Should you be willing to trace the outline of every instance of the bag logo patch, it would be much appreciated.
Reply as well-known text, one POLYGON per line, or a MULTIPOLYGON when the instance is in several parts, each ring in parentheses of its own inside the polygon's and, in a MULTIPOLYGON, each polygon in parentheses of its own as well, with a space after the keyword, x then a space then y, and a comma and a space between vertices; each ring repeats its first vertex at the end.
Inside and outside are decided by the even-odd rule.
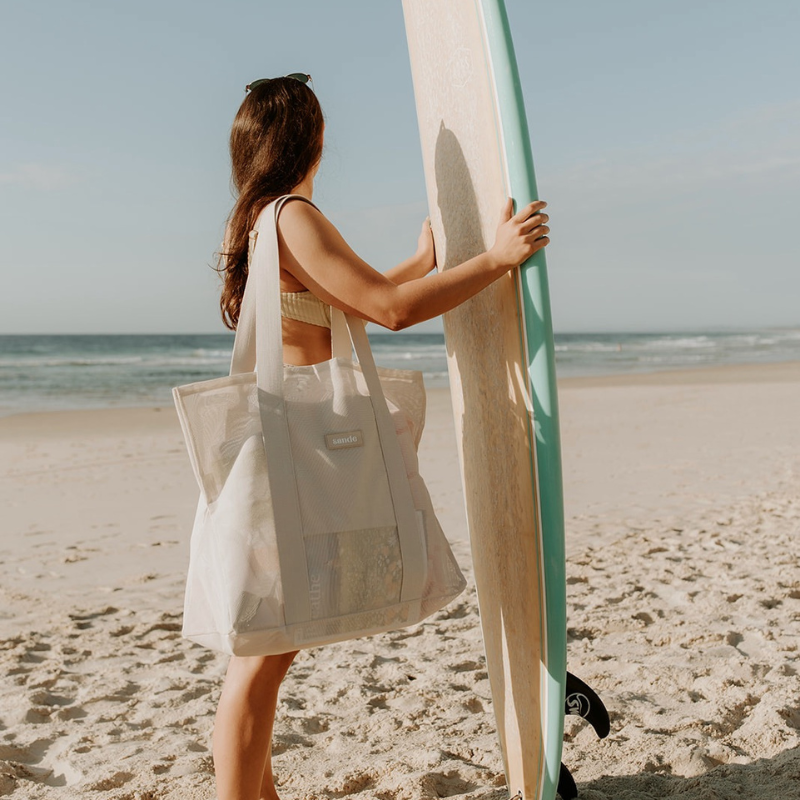
POLYGON ((355 430, 344 432, 327 434, 325 437, 326 447, 330 450, 359 447, 363 446, 363 435, 361 430, 355 430))

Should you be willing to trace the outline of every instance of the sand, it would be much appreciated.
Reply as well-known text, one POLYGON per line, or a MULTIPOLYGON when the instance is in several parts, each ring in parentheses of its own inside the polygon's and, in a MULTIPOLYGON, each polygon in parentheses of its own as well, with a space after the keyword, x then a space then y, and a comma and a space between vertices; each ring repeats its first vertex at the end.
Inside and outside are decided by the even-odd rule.
MULTIPOLYGON (((601 742, 581 720, 567 719, 564 756, 586 800, 800 798, 800 569, 800 364, 562 381, 561 400, 567 514, 569 667, 599 690, 612 714, 612 734, 601 742)), ((0 418, 0 798, 214 799, 210 735, 226 659, 180 638, 182 590, 196 491, 173 410, 168 408, 26 414, 0 418)), ((430 394, 429 418, 420 458, 438 513, 470 584, 465 594, 429 621, 405 631, 301 653, 283 686, 275 732, 275 769, 283 798, 507 798, 482 650, 449 402, 445 390, 430 394)))

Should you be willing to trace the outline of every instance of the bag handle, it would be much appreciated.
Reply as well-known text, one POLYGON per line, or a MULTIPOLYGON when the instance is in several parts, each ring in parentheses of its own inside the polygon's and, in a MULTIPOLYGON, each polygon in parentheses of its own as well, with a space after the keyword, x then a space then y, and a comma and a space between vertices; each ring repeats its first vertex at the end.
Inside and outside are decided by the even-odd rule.
MULTIPOLYGON (((248 281, 246 283, 236 330, 230 368, 230 375, 254 372, 256 368, 255 310, 257 289, 254 281, 248 281)), ((353 350, 344 312, 331 306, 331 341, 333 358, 351 358, 353 350)), ((310 203, 303 195, 288 195, 278 200, 282 201, 291 198, 301 198, 310 203)))
MULTIPOLYGON (((278 397, 283 397, 283 355, 280 298, 280 275, 278 259, 277 219, 284 202, 299 195, 287 195, 275 201, 260 214, 255 226, 258 232, 251 270, 255 272, 255 286, 257 295, 263 304, 256 302, 255 325, 255 344, 257 383, 260 389, 278 397)), ((371 394, 375 386, 383 396, 362 320, 347 314, 342 314, 351 341, 371 394), (374 380, 370 380, 366 374, 371 370, 374 374, 374 380)), ((336 336, 336 344, 342 341, 343 328, 340 317, 336 320, 336 315, 332 315, 332 325, 336 322, 339 335, 336 336)), ((332 328, 332 335, 338 333, 332 328)))
POLYGON ((255 371, 255 297, 256 291, 255 282, 247 280, 240 308, 239 316, 236 328, 230 370, 230 375, 242 374, 255 371))
MULTIPOLYGON (((280 296, 280 274, 278 262, 277 218, 284 203, 289 199, 300 198, 309 202, 303 195, 285 195, 272 202, 260 213, 254 228, 258 234, 248 273, 256 278, 247 281, 241 307, 231 364, 231 375, 256 370, 258 387, 278 397, 283 397, 283 359, 280 296)), ((350 357, 354 348, 368 385, 381 388, 362 320, 332 307, 332 357, 350 357), (369 371, 376 373, 373 381, 366 378, 369 371), (364 335, 353 336, 354 329, 360 330, 364 335)))

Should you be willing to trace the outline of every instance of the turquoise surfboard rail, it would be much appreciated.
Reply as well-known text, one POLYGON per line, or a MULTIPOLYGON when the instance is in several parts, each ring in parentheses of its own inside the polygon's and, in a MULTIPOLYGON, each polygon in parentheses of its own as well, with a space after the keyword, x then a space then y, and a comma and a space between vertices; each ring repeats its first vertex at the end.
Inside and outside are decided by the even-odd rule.
MULTIPOLYGON (((542 249, 521 266, 520 282, 526 327, 529 384, 533 403, 545 578, 546 662, 547 688, 544 721, 546 772, 542 798, 548 800, 555 798, 560 768, 564 723, 564 702, 566 675, 566 588, 563 491, 554 344, 545 253, 542 249)), ((495 76, 497 96, 510 182, 509 191, 518 208, 538 198, 528 125, 508 17, 503 0, 480 0, 495 76)))

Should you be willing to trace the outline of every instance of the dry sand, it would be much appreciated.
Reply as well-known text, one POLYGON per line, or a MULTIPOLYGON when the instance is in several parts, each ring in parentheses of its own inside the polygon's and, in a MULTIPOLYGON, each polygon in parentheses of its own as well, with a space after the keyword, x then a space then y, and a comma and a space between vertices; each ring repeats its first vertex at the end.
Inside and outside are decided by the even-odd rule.
MULTIPOLYGON (((561 398, 568 532, 569 667, 599 690, 612 714, 612 734, 600 742, 582 721, 567 719, 564 756, 586 800, 800 798, 800 571, 800 364, 564 381, 561 398)), ((209 733, 227 659, 179 638, 183 580, 196 492, 174 413, 170 408, 18 415, 0 419, 0 671, 0 796, 14 798, 88 798, 124 800, 211 800, 214 796, 209 733)), ((463 596, 426 623, 409 630, 300 654, 283 687, 275 733, 275 766, 283 798, 506 798, 472 583, 463 596)), ((437 510, 468 578, 471 572, 448 395, 433 391, 421 458, 437 510)))

